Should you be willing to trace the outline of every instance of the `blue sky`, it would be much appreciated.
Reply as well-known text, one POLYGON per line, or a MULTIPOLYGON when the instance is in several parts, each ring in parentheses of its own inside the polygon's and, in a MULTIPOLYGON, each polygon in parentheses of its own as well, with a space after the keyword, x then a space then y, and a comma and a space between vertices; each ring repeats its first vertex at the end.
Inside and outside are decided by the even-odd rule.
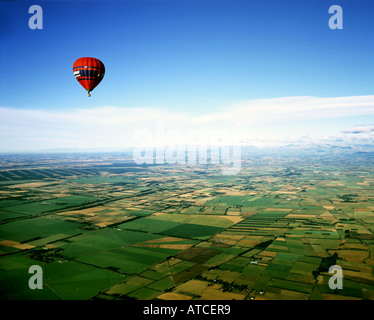
MULTIPOLYGON (((126 132, 116 132, 124 137, 114 146, 131 145, 129 135, 140 126, 152 126, 152 122, 163 121, 172 128, 194 128, 182 125, 189 122, 195 123, 205 119, 211 127, 247 126, 230 121, 224 121, 223 114, 230 120, 245 113, 251 128, 245 135, 253 137, 255 131, 264 137, 269 133, 274 136, 301 138, 306 135, 336 135, 355 126, 371 126, 374 122, 374 42, 372 36, 374 32, 374 0, 353 1, 278 1, 193 0, 179 1, 37 1, 43 10, 43 30, 31 30, 28 26, 29 14, 28 9, 34 1, 0 1, 0 58, 3 75, 0 79, 0 137, 0 151, 74 146, 78 147, 77 138, 85 145, 109 146, 110 137, 99 142, 92 136, 81 136, 79 125, 75 120, 83 114, 102 114, 108 116, 107 124, 121 116, 131 115, 122 123, 130 129, 126 132), (90 99, 73 76, 72 67, 75 60, 83 56, 98 57, 106 65, 106 74, 102 82, 93 92, 90 99), (284 108, 278 97, 291 101, 293 97, 325 98, 328 104, 325 117, 311 117, 305 108, 312 103, 306 98, 302 99, 301 116, 288 116, 300 113, 296 106, 282 117, 270 116, 270 122, 260 114, 269 115, 274 107, 284 108), (328 28, 329 6, 339 4, 343 9, 343 30, 332 30, 328 28), (58 133, 51 131, 53 119, 60 118, 70 123, 58 133), (334 109, 335 99, 348 96, 350 107, 347 113, 346 101, 340 101, 340 107, 334 109), (74 138, 66 141, 66 133, 75 132, 74 138), (155 115, 146 121, 141 118, 145 113, 155 115), (267 107, 253 107, 256 101, 267 107), (359 97, 360 103, 350 97, 359 97)), ((93 119, 87 126, 86 133, 95 130, 93 119)), ((323 114, 325 109, 318 109, 318 114, 323 114)))

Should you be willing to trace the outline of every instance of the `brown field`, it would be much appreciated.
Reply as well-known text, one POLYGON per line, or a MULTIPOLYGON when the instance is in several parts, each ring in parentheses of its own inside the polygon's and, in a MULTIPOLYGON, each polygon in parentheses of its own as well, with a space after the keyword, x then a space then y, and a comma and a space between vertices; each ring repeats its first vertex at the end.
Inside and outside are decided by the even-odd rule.
POLYGON ((220 216, 218 217, 224 218, 229 220, 235 224, 243 220, 243 218, 242 217, 234 216, 220 216))
POLYGON ((68 191, 65 192, 67 193, 54 193, 53 196, 55 198, 60 198, 69 196, 72 195, 68 193, 68 191))
POLYGON ((14 241, 8 240, 4 240, 0 242, 0 245, 10 247, 12 247, 16 245, 18 245, 21 243, 14 241))
POLYGON ((354 208, 354 212, 360 212, 371 213, 371 210, 367 208, 354 208))
POLYGON ((34 188, 41 187, 52 183, 50 182, 29 182, 31 183, 27 183, 11 185, 10 185, 6 187, 12 189, 15 188, 34 188))
POLYGON ((370 273, 365 273, 357 271, 347 270, 343 270, 343 277, 347 279, 359 282, 366 283, 372 285, 374 285, 374 276, 370 273))
POLYGON ((23 250, 35 248, 35 246, 26 244, 22 244, 18 242, 9 240, 2 240, 4 241, 0 241, 0 245, 8 247, 11 247, 23 250))
POLYGON ((312 219, 316 217, 317 215, 300 214, 289 214, 285 216, 285 218, 302 219, 312 219))
POLYGON ((194 295, 201 295, 202 291, 203 291, 207 288, 209 283, 204 281, 198 280, 192 279, 194 280, 190 280, 176 287, 174 291, 178 293, 188 293, 194 295))
POLYGON ((181 259, 176 258, 172 258, 164 262, 166 264, 170 266, 172 266, 182 261, 181 259))
POLYGON ((163 238, 151 240, 146 241, 138 243, 139 244, 143 244, 141 243, 148 244, 156 243, 171 242, 176 242, 184 240, 183 238, 169 237, 165 237, 163 238))
POLYGON ((321 295, 324 301, 325 300, 361 300, 360 298, 347 296, 340 295, 328 294, 323 294, 321 295))
POLYGON ((206 201, 214 199, 214 197, 208 197, 204 198, 198 199, 194 202, 194 205, 198 206, 202 206, 204 205, 206 201))
POLYGON ((156 212, 151 215, 152 216, 156 216, 166 214, 165 212, 156 212))
POLYGON ((357 243, 344 243, 343 246, 340 247, 343 249, 351 249, 364 250, 368 250, 367 246, 365 244, 357 243))
POLYGON ((168 293, 164 293, 157 297, 158 299, 167 300, 191 300, 192 298, 192 297, 178 293, 172 292, 166 292, 168 293))
POLYGON ((245 237, 245 238, 237 242, 237 245, 245 247, 253 247, 262 242, 261 240, 255 239, 257 240, 253 239, 247 239, 251 237, 245 237))
POLYGON ((110 221, 106 221, 106 222, 95 223, 95 225, 101 228, 107 227, 107 226, 112 224, 114 223, 110 221))
POLYGON ((365 260, 365 263, 369 265, 374 266, 374 258, 369 258, 365 260))
POLYGON ((297 191, 289 191, 286 189, 284 190, 282 190, 274 191, 274 194, 296 194, 299 192, 297 191))
POLYGON ((202 293, 201 291, 200 295, 202 300, 244 300, 245 298, 245 294, 241 294, 230 292, 224 292, 220 290, 221 285, 214 285, 211 287, 206 288, 202 293))
POLYGON ((114 211, 112 212, 106 212, 105 215, 108 216, 115 216, 121 213, 119 212, 114 211))
POLYGON ((274 240, 281 241, 285 241, 287 240, 283 237, 278 237, 274 240))
POLYGON ((292 209, 280 208, 268 208, 263 211, 277 211, 284 212, 288 212, 292 211, 292 209))
POLYGON ((192 244, 162 244, 158 245, 152 244, 148 244, 144 245, 140 244, 136 244, 132 246, 143 247, 149 247, 158 248, 173 249, 177 249, 184 250, 189 248, 194 245, 192 244))
POLYGON ((249 194, 248 192, 244 191, 233 191, 229 189, 230 190, 225 190, 226 195, 225 193, 225 195, 232 196, 244 196, 249 194))
POLYGON ((338 221, 332 214, 327 211, 323 213, 318 216, 319 219, 322 218, 326 220, 337 221, 338 221))
POLYGON ((253 247, 259 244, 260 242, 261 244, 261 241, 255 240, 241 240, 236 244, 239 246, 248 248, 253 247))
POLYGON ((305 293, 298 292, 286 290, 284 289, 280 289, 279 292, 266 292, 262 295, 260 295, 256 296, 256 300, 308 300, 309 295, 305 293))
POLYGON ((360 263, 347 261, 341 260, 340 262, 339 260, 339 264, 343 269, 344 270, 349 270, 356 271, 364 273, 369 273, 369 275, 372 271, 372 267, 371 266, 367 264, 367 260, 366 259, 365 263, 360 263))
POLYGON ((335 206, 333 205, 323 205, 322 207, 326 209, 327 210, 334 210, 335 208, 335 206))
POLYGON ((277 255, 277 252, 273 251, 269 251, 265 250, 263 251, 257 255, 261 256, 274 257, 277 255))
POLYGON ((233 216, 238 216, 241 214, 239 213, 241 212, 237 211, 228 210, 226 213, 226 215, 233 216))
POLYGON ((35 246, 26 244, 21 244, 17 245, 13 246, 13 247, 23 250, 35 248, 35 246))
POLYGON ((244 238, 246 236, 242 235, 237 235, 217 234, 210 240, 215 241, 221 242, 219 241, 221 241, 228 244, 233 245, 238 241, 244 238))
POLYGON ((179 197, 182 198, 192 198, 193 194, 194 193, 186 193, 184 194, 180 194, 179 197))
POLYGON ((330 250, 331 253, 335 253, 336 252, 339 256, 340 257, 345 260, 355 262, 362 262, 367 258, 369 257, 369 253, 368 251, 354 250, 346 250, 342 249, 344 250, 330 250))

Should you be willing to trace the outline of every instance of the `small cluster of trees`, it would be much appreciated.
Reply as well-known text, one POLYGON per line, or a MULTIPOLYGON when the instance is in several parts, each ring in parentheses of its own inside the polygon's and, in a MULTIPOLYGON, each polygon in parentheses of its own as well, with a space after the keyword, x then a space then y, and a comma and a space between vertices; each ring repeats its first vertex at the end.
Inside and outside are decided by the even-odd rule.
POLYGON ((37 249, 32 251, 30 255, 30 258, 48 263, 57 260, 66 260, 66 257, 62 255, 61 251, 63 251, 63 249, 59 248, 52 248, 48 249, 37 249))
POLYGON ((249 290, 248 285, 244 284, 243 285, 237 284, 234 282, 230 282, 219 279, 218 277, 212 281, 207 279, 207 278, 200 275, 199 275, 194 278, 201 280, 208 281, 210 281, 209 282, 208 286, 212 286, 215 284, 221 284, 222 286, 222 291, 225 292, 230 292, 235 289, 236 290, 240 291, 249 290))

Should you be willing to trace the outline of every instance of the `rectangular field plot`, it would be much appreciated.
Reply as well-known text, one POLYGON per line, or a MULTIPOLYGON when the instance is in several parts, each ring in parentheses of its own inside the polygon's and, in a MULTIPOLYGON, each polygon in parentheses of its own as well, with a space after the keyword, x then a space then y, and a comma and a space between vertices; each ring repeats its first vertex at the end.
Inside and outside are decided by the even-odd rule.
POLYGON ((69 180, 69 182, 73 182, 81 184, 102 184, 106 183, 111 184, 128 184, 133 183, 136 181, 135 180, 124 177, 111 177, 96 176, 92 177, 89 177, 74 179, 69 180))
POLYGON ((272 220, 279 219, 284 217, 289 213, 286 211, 268 210, 264 210, 264 211, 257 213, 253 216, 248 219, 254 218, 252 219, 270 219, 272 220))
POLYGON ((292 291, 297 291, 305 293, 311 293, 311 292, 313 288, 313 284, 309 284, 304 282, 298 282, 281 279, 274 278, 269 282, 269 286, 275 287, 277 288, 284 289, 292 291))
POLYGON ((199 216, 183 214, 163 214, 160 215, 148 217, 124 223, 118 226, 117 228, 162 234, 169 236, 176 237, 198 239, 200 240, 209 238, 211 236, 224 230, 224 228, 232 225, 237 222, 242 221, 241 217, 209 216, 199 216))
POLYGON ((55 168, 51 169, 40 168, 42 169, 35 169, 9 170, 5 171, 5 170, 0 171, 0 179, 8 181, 26 181, 43 179, 50 178, 62 178, 70 176, 79 175, 97 174, 99 170, 91 169, 76 169, 72 168, 67 170, 55 168))
POLYGON ((45 266, 46 281, 49 287, 59 294, 60 298, 72 300, 79 299, 81 300, 88 299, 109 288, 115 284, 125 279, 123 275, 117 273, 72 261, 60 263, 56 262, 50 263, 45 266))
POLYGON ((24 204, 6 207, 6 211, 30 215, 35 215, 51 211, 72 207, 86 204, 98 200, 94 197, 90 196, 80 196, 71 196, 41 201, 24 204))
MULTIPOLYGON (((137 232, 128 230, 119 230, 107 228, 87 233, 70 239, 70 243, 61 246, 64 255, 68 257, 76 260, 103 268, 110 268, 124 272, 128 274, 134 274, 145 270, 151 266, 164 260, 169 256, 173 255, 181 251, 185 245, 177 246, 171 244, 157 245, 152 246, 157 239, 165 238, 164 236, 141 232, 137 232)), ((187 248, 191 245, 187 243, 187 248)))
POLYGON ((146 287, 156 290, 163 291, 171 287, 175 286, 175 281, 174 283, 173 277, 168 276, 160 280, 156 281, 146 287))
POLYGON ((243 220, 241 217, 221 216, 194 215, 180 214, 160 214, 162 215, 153 216, 149 218, 162 221, 167 221, 181 223, 186 223, 198 225, 214 226, 215 227, 227 228, 243 220))
POLYGON ((312 238, 334 239, 340 239, 339 233, 334 231, 314 230, 310 229, 312 230, 294 230, 290 231, 290 235, 303 237, 312 238))
POLYGON ((170 255, 174 254, 176 251, 169 250, 172 252, 158 252, 157 249, 150 248, 146 248, 125 247, 127 248, 122 248, 100 251, 99 253, 93 252, 81 256, 75 259, 78 261, 104 268, 113 269, 129 274, 136 274, 147 269, 151 266, 164 260, 170 255))
POLYGON ((106 250, 124 247, 136 243, 161 238, 162 236, 139 232, 123 230, 118 230, 110 228, 107 228, 89 232, 69 239, 69 242, 62 247, 64 250, 64 255, 73 258, 79 257, 96 251, 98 252, 106 250))
POLYGON ((67 299, 71 300, 78 299, 88 299, 96 295, 100 292, 108 288, 125 279, 123 275, 109 271, 78 263, 72 261, 59 263, 60 262, 45 263, 31 259, 24 255, 17 254, 10 257, 0 257, 0 265, 3 269, 0 275, 0 299, 29 300, 39 300, 43 299, 50 300, 56 300, 67 299), (43 286, 43 290, 30 290, 28 283, 30 276, 28 270, 31 265, 37 265, 41 266, 44 274, 43 286))
POLYGON ((13 212, 8 212, 5 210, 0 210, 0 221, 11 220, 18 218, 24 217, 28 216, 27 215, 19 213, 13 212))
POLYGON ((167 221, 149 218, 143 218, 128 222, 118 225, 118 228, 132 230, 136 230, 145 232, 156 233, 160 233, 170 228, 180 225, 180 223, 171 221, 167 221))
POLYGON ((42 290, 30 290, 28 283, 30 276, 28 272, 31 265, 40 265, 44 271, 45 264, 39 261, 31 259, 25 255, 19 254, 13 254, 10 256, 4 256, 0 257, 0 266, 1 270, 0 275, 0 300, 41 300, 46 299, 50 300, 61 299, 59 295, 54 292, 46 285, 42 290))
POLYGON ((20 205, 32 202, 29 200, 19 199, 11 199, 9 200, 1 200, 0 203, 0 208, 5 208, 20 205))
POLYGON ((51 236, 57 234, 62 234, 73 235, 81 233, 83 231, 77 229, 83 226, 82 224, 66 221, 59 219, 54 219, 43 217, 34 217, 36 218, 27 219, 11 222, 4 224, 0 225, 0 238, 4 240, 9 240, 21 242, 25 242, 29 240, 37 238, 39 239, 51 236))
POLYGON ((199 225, 195 224, 188 224, 186 223, 163 231, 164 234, 171 236, 196 239, 203 240, 210 238, 213 235, 220 232, 220 231, 224 230, 224 228, 208 226, 199 225))

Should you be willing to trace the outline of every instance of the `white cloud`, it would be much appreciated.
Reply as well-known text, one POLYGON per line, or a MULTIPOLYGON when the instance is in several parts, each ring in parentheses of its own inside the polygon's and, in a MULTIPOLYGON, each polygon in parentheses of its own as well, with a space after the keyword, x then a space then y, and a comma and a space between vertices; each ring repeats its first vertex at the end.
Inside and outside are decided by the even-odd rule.
POLYGON ((297 97, 287 97, 268 99, 251 100, 238 102, 229 106, 220 112, 203 116, 195 119, 196 122, 201 123, 220 120, 229 121, 236 124, 246 124, 261 121, 268 123, 279 121, 294 121, 331 118, 372 114, 374 114, 374 94, 367 96, 335 97, 330 98, 310 97, 305 96, 297 97))
MULTIPOLYGON (((245 134, 244 139, 251 140, 254 144, 269 143, 276 140, 288 141, 289 137, 299 139, 304 135, 314 134, 303 128, 293 132, 292 126, 301 126, 300 122, 307 120, 314 120, 319 131, 318 120, 363 115, 374 115, 374 95, 366 96, 336 97, 329 98, 311 97, 288 97, 242 101, 235 102, 222 109, 199 116, 193 115, 193 109, 182 112, 159 108, 146 107, 140 108, 125 108, 113 106, 106 106, 87 109, 49 110, 20 109, 0 107, 0 151, 25 150, 38 150, 52 148, 122 148, 132 146, 134 133, 140 129, 146 129, 154 132, 157 123, 164 123, 166 130, 181 130, 187 132, 188 130, 239 129, 245 134), (283 127, 282 133, 277 129, 280 123, 283 127)), ((317 133, 323 135, 324 131, 317 133)))
POLYGON ((373 132, 374 132, 374 126, 372 125, 361 125, 353 128, 347 129, 342 131, 342 133, 347 134, 369 134, 373 132))

